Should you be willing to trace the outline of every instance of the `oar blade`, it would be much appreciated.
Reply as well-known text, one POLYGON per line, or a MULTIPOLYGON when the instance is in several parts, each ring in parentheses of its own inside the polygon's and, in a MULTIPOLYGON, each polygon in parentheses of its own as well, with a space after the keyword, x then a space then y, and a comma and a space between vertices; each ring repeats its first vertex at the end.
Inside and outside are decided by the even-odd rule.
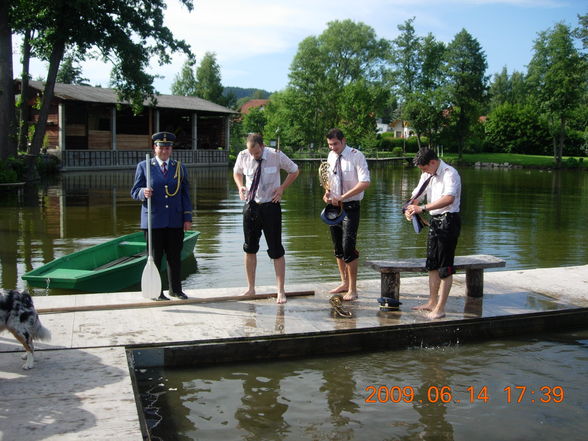
POLYGON ((155 263, 152 256, 149 256, 145 267, 142 274, 141 283, 141 289, 143 297, 147 299, 153 299, 158 298, 161 292, 161 280, 159 272, 155 263))

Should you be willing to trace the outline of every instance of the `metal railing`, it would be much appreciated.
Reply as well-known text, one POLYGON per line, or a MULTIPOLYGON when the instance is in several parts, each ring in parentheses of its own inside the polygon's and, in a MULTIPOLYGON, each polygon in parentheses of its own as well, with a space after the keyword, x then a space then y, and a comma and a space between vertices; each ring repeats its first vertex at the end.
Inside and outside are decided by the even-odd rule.
MULTIPOLYGON (((62 170, 67 171, 89 169, 114 169, 133 168, 141 161, 145 159, 146 150, 135 151, 89 150, 66 150, 61 153, 62 165, 62 170)), ((189 166, 224 165, 228 164, 228 150, 175 150, 172 157, 189 166)))

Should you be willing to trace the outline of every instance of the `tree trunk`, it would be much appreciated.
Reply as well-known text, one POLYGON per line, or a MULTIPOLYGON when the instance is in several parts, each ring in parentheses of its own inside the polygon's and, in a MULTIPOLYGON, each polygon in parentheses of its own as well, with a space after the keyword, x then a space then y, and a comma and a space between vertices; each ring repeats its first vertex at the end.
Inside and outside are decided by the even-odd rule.
POLYGON ((36 124, 32 143, 29 150, 29 154, 37 156, 40 152, 46 129, 46 125, 50 107, 54 94, 54 89, 59 66, 64 54, 65 45, 62 41, 61 43, 56 43, 52 51, 49 61, 49 69, 42 98, 41 108, 39 114, 39 118, 36 124))
POLYGON ((17 152, 16 135, 16 124, 13 75, 12 54, 12 32, 8 17, 10 2, 4 0, 0 2, 0 159, 5 159, 11 156, 16 156, 17 152))
POLYGON ((31 48, 30 43, 31 31, 26 29, 24 36, 22 58, 21 95, 20 113, 19 118, 20 132, 18 142, 18 147, 20 151, 28 151, 28 135, 30 111, 28 104, 30 91, 29 86, 30 75, 29 71, 31 48))
POLYGON ((563 149, 565 142, 565 119, 561 117, 560 121, 559 140, 557 152, 556 163, 557 167, 559 168, 561 164, 562 160, 563 153, 563 149))

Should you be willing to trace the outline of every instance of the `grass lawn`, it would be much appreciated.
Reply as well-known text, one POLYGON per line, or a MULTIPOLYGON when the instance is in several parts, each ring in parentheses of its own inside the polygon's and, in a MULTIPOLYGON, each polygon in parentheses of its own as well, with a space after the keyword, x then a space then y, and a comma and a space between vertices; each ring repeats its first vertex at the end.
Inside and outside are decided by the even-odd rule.
MULTIPOLYGON (((463 154, 462 158, 459 162, 467 164, 473 164, 477 162, 502 164, 507 163, 527 167, 549 168, 555 166, 555 159, 551 156, 528 155, 520 154, 492 153, 480 153, 478 154, 463 154)), ((588 159, 581 157, 569 157, 563 156, 562 163, 563 168, 571 168, 580 166, 585 169, 588 168, 588 159)), ((443 155, 443 159, 447 162, 456 163, 458 155, 453 153, 443 155)))

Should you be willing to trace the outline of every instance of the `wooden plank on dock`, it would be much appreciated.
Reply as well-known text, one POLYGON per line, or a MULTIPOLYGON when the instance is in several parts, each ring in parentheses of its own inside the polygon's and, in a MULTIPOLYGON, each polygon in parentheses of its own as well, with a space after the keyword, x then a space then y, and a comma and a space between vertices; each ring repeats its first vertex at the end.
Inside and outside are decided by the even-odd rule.
MULTIPOLYGON (((42 314, 51 314, 88 311, 116 310, 121 309, 132 309, 161 307, 193 304, 238 301, 259 300, 276 297, 278 293, 267 293, 265 294, 259 294, 251 296, 240 295, 236 296, 226 296, 202 298, 189 298, 184 300, 154 301, 131 303, 96 305, 85 305, 64 307, 48 308, 41 308, 37 309, 37 313, 42 314)), ((315 295, 315 290, 310 291, 287 292, 286 297, 312 296, 315 295)))

